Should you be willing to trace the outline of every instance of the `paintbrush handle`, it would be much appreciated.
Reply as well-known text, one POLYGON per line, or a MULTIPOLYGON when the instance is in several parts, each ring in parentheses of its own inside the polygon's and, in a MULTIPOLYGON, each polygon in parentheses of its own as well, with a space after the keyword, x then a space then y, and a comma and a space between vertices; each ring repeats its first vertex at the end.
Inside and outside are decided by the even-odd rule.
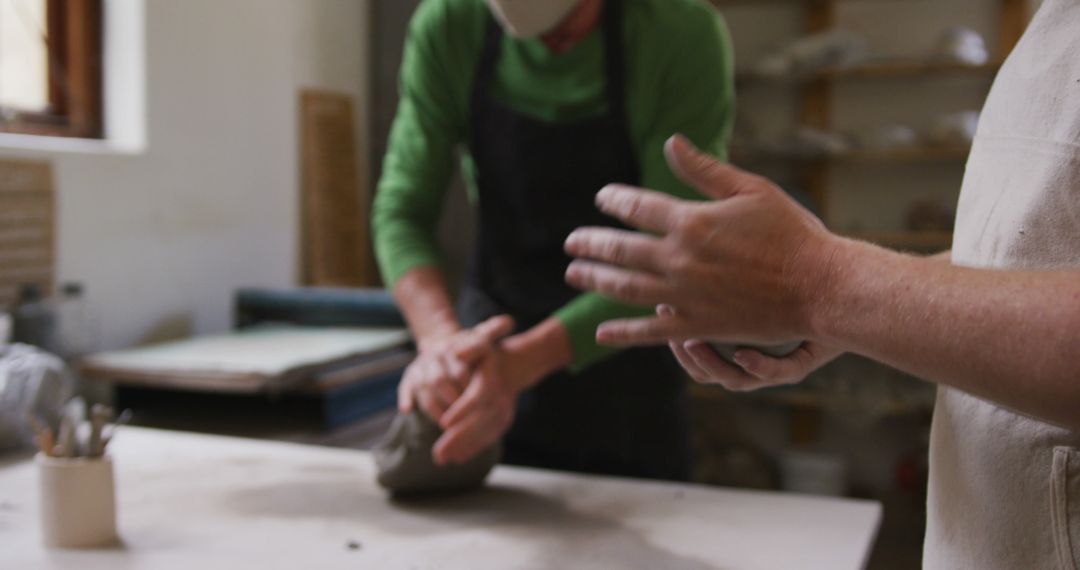
POLYGON ((26 417, 28 422, 34 433, 35 440, 37 443, 41 452, 48 456, 52 456, 54 443, 54 438, 52 430, 41 422, 38 417, 27 410, 26 417))
POLYGON ((71 458, 75 456, 76 447, 75 434, 75 427, 69 417, 65 416, 61 420, 56 448, 56 456, 64 458, 71 458))
POLYGON ((46 456, 52 457, 55 443, 55 439, 52 430, 47 429, 40 433, 38 442, 41 450, 46 456))
POLYGON ((99 457, 103 454, 102 433, 105 425, 113 414, 111 409, 101 404, 95 404, 92 408, 90 416, 90 431, 88 445, 88 454, 92 457, 99 457))

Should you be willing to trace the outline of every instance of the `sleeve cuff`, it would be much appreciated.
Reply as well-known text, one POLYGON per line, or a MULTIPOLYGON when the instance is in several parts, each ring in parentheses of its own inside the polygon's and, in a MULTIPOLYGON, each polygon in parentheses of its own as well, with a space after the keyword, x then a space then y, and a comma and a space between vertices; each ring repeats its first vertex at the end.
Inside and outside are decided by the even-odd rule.
POLYGON ((569 368, 570 372, 577 374, 594 364, 618 352, 619 349, 599 345, 596 341, 596 329, 602 323, 608 320, 650 315, 651 311, 647 309, 628 306, 597 294, 584 294, 575 299, 558 311, 553 315, 565 326, 573 352, 573 359, 569 368))

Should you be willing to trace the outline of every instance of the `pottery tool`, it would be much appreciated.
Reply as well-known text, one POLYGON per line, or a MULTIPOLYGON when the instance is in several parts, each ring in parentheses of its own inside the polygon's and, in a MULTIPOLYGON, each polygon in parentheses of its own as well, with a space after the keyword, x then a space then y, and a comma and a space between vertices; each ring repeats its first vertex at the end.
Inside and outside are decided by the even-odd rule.
POLYGON ((69 417, 65 414, 61 419, 58 431, 57 440, 53 455, 62 458, 73 458, 77 455, 76 428, 69 417))
POLYGON ((125 409, 113 422, 109 427, 109 432, 106 436, 103 431, 101 444, 102 454, 115 434, 115 432, 118 427, 127 423, 131 420, 133 414, 130 409, 125 409))
POLYGON ((52 430, 41 422, 34 414, 27 412, 27 419, 35 435, 35 439, 41 452, 47 456, 52 456, 55 442, 52 430))
POLYGON ((100 404, 94 404, 87 415, 85 400, 77 398, 65 405, 56 434, 39 418, 30 412, 26 414, 27 421, 34 433, 34 438, 39 448, 46 456, 61 458, 101 458, 103 454, 117 427, 130 421, 132 414, 131 410, 126 410, 114 419, 115 413, 112 407, 100 404))
POLYGON ((101 457, 104 452, 104 445, 102 437, 104 429, 107 423, 114 415, 112 408, 101 404, 95 404, 92 408, 89 421, 90 425, 90 430, 87 448, 87 455, 90 457, 101 457))
POLYGON ((84 398, 76 397, 70 400, 65 404, 63 414, 68 417, 75 426, 79 426, 86 421, 87 411, 87 404, 84 398))
POLYGON ((66 457, 83 457, 88 454, 83 427, 87 420, 87 403, 82 397, 76 397, 67 402, 63 409, 63 419, 66 419, 71 426, 72 432, 71 445, 72 449, 71 453, 66 457))

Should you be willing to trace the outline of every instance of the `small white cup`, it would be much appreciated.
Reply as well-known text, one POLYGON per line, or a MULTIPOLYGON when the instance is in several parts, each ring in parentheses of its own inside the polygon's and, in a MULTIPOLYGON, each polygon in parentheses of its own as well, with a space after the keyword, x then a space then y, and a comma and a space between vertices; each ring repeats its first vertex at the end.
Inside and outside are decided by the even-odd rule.
POLYGON ((99 458, 54 458, 40 453, 35 457, 39 472, 42 533, 44 543, 47 547, 64 548, 96 548, 117 545, 114 479, 111 458, 107 456, 99 458))

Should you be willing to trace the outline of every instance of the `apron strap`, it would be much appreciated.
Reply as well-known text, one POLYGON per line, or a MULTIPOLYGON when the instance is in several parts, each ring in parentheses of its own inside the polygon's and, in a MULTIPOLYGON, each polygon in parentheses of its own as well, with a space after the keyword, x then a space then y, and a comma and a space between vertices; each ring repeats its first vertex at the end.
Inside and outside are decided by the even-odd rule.
POLYGON ((481 102, 485 100, 493 82, 503 34, 502 28, 493 15, 489 14, 481 55, 473 84, 472 99, 472 108, 476 109, 481 102))
POLYGON ((623 0, 605 0, 604 15, 605 53, 605 86, 609 109, 609 117, 624 123, 629 119, 626 112, 626 65, 624 35, 623 0))

